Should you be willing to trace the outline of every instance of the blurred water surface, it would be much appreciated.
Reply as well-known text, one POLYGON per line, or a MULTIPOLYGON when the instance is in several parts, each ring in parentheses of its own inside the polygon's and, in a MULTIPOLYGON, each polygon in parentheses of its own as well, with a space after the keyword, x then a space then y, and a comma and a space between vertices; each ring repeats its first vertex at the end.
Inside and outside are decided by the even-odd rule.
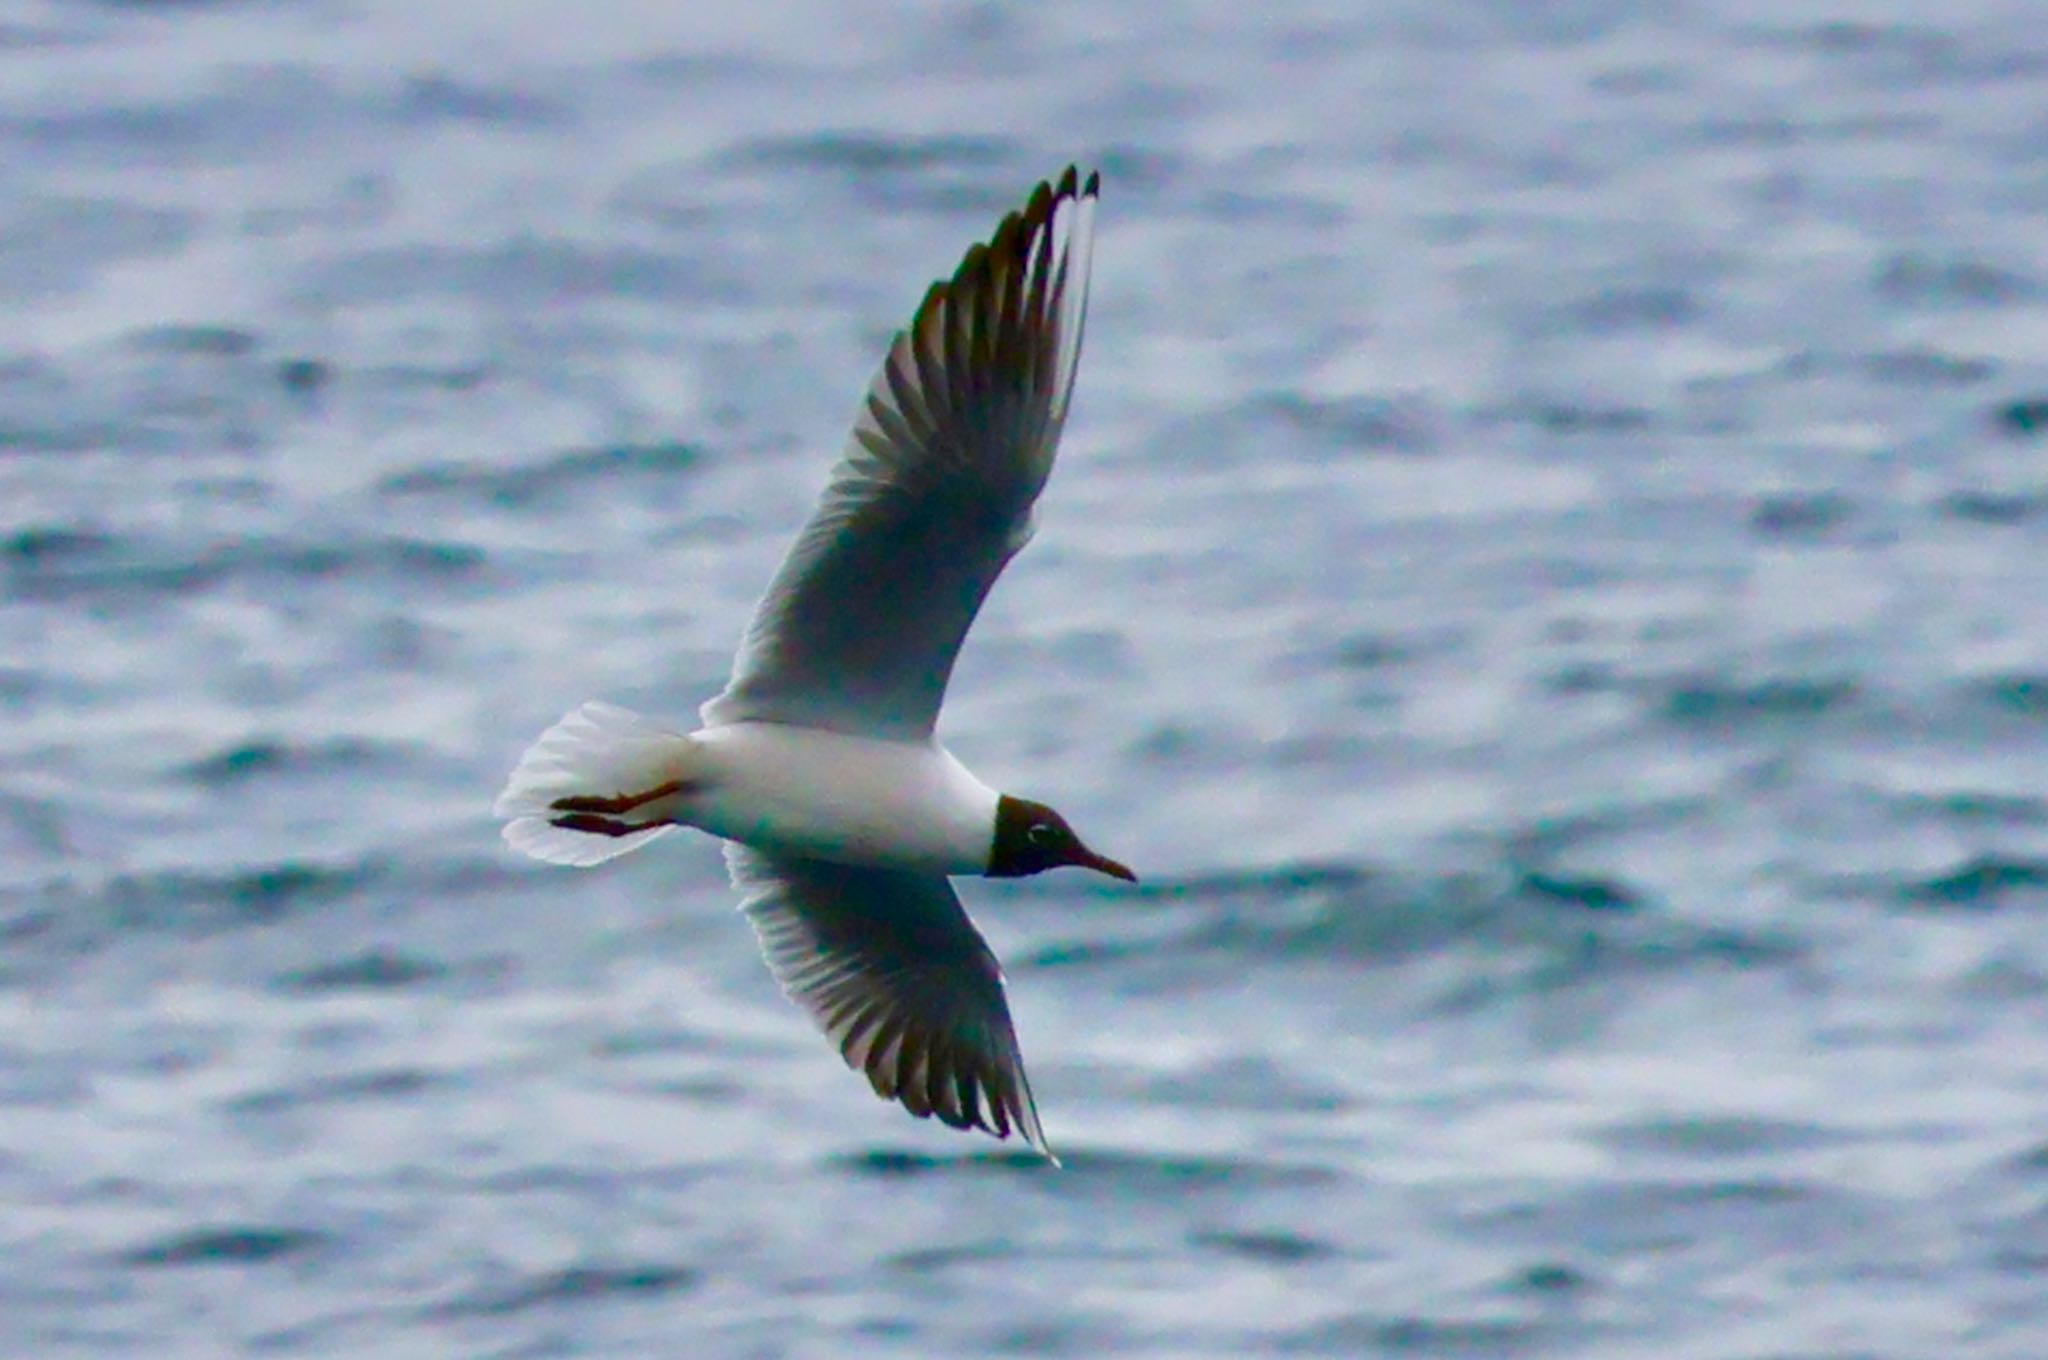
POLYGON ((1702 3, 974 4, 12 3, 0 10, 0 1353, 24 1356, 1392 1356, 1884 1360, 2048 1354, 2048 367, 2048 40, 2035 3, 1702 3), (1060 1174, 875 1103, 776 992, 701 837, 579 875, 513 859, 487 815, 501 775, 537 729, 586 696, 685 718, 718 686, 749 607, 811 501, 889 331, 999 213, 1071 159, 1103 166, 1106 194, 1081 395, 1036 544, 998 589, 957 674, 948 737, 991 782, 1048 799, 1147 879, 1138 893, 1071 875, 968 890, 1008 973, 1060 1174))

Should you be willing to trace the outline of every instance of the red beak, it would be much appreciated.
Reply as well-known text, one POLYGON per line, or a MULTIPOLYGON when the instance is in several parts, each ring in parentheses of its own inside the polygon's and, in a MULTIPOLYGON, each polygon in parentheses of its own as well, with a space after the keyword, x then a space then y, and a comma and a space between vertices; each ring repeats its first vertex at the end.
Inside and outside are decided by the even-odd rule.
POLYGON ((1087 868, 1130 883, 1138 883, 1137 875, 1125 865, 1081 846, 1069 863, 1079 867, 1087 868))

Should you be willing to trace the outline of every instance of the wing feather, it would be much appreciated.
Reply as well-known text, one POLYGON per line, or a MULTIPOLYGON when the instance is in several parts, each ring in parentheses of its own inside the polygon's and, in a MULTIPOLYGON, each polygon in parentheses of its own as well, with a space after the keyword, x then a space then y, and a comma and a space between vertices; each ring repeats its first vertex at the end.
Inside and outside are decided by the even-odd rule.
POLYGON ((754 612, 727 688, 702 710, 707 724, 754 720, 800 723, 866 736, 918 741, 931 735, 961 641, 1006 562, 1029 539, 1034 504, 1050 473, 1078 367, 1098 177, 1068 169, 1057 183, 1040 183, 1022 209, 1007 216, 987 243, 970 247, 952 278, 933 284, 909 325, 895 337, 861 405, 844 452, 815 511, 754 612))
POLYGON ((943 876, 829 863, 727 843, 728 866, 768 962, 786 992, 809 1012, 852 1069, 863 1073, 878 1096, 899 1101, 911 1114, 1005 1138, 1013 1130, 1050 1159, 1007 1007, 999 965, 943 876))

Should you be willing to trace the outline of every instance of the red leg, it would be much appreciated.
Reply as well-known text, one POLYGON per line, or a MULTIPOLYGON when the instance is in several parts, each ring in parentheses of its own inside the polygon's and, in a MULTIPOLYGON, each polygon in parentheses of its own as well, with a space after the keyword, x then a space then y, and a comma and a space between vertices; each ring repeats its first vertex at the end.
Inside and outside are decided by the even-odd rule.
POLYGON ((611 818, 587 813, 574 813, 550 819, 551 825, 569 830, 615 837, 619 837, 650 829, 648 825, 636 825, 611 818))
POLYGON ((549 806, 554 810, 571 813, 596 813, 616 816, 633 810, 657 799, 683 792, 687 785, 682 781, 670 781, 642 793, 611 796, 568 796, 553 801, 549 806))

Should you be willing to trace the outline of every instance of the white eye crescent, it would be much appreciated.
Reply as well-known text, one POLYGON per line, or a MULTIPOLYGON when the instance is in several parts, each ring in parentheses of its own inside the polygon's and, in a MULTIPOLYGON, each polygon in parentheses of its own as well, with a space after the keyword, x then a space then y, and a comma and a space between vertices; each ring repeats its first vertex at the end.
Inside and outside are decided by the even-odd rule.
POLYGON ((1031 825, 1026 832, 1026 840, 1035 846, 1044 847, 1055 844, 1058 840, 1056 829, 1049 823, 1039 822, 1031 825))

